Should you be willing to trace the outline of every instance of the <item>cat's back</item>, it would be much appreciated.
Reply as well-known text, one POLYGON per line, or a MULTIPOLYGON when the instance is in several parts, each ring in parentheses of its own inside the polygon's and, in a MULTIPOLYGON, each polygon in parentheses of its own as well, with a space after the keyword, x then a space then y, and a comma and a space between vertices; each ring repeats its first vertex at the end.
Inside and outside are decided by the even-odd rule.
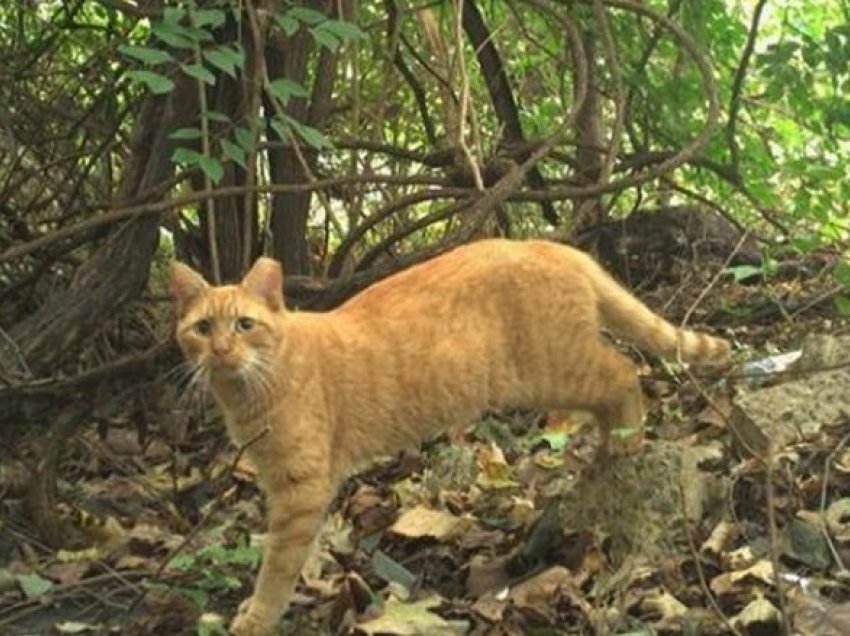
POLYGON ((558 279, 562 282, 570 276, 580 276, 582 254, 573 248, 547 241, 536 240, 518 241, 503 239, 486 239, 457 247, 441 255, 395 274, 373 285, 352 298, 337 310, 344 313, 388 311, 415 303, 426 304, 431 300, 436 303, 442 303, 460 296, 470 303, 479 297, 495 293, 502 289, 542 283, 547 279, 558 279))

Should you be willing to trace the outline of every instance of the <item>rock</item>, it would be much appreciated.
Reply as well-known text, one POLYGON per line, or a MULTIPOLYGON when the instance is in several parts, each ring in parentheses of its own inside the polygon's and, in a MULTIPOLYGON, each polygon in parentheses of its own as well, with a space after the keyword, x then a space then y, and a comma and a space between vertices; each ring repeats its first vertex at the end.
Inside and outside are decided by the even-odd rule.
POLYGON ((804 339, 801 358, 790 367, 786 373, 777 375, 776 380, 790 379, 775 385, 739 395, 734 399, 733 421, 736 437, 747 453, 758 454, 766 452, 771 443, 775 450, 794 443, 815 438, 824 426, 831 426, 846 420, 850 414, 850 367, 835 368, 839 365, 850 361, 850 337, 837 337, 818 335, 804 339))
POLYGON ((703 515, 722 517, 727 483, 719 477, 700 470, 697 465, 704 460, 716 457, 721 451, 708 447, 684 447, 666 441, 649 444, 637 455, 619 458, 594 466, 583 473, 573 489, 564 495, 558 511, 564 528, 579 531, 601 530, 609 535, 612 557, 618 561, 637 554, 651 561, 688 551, 688 522, 702 521, 703 515))

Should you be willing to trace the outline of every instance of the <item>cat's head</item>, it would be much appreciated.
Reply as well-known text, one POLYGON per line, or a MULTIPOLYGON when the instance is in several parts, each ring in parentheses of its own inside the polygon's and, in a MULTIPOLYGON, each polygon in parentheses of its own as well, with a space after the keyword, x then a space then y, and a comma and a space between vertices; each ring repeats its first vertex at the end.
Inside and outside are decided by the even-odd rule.
POLYGON ((169 282, 177 314, 176 339, 193 371, 211 379, 242 379, 248 381, 269 376, 270 364, 280 340, 279 320, 284 310, 282 290, 283 278, 280 264, 273 259, 260 258, 238 285, 211 286, 202 276, 187 265, 177 262, 172 265, 169 282))

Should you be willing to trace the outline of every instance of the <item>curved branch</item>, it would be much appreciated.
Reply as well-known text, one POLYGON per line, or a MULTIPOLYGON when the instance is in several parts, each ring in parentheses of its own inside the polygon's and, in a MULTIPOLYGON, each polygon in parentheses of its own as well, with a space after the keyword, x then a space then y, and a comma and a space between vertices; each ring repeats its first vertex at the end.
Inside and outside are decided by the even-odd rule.
POLYGON ((388 48, 391 52, 392 61, 399 72, 407 82, 411 89, 421 117, 428 143, 433 147, 438 146, 436 131, 428 109, 427 95, 415 75, 407 65, 398 45, 400 25, 398 19, 398 8, 393 0, 385 0, 385 5, 387 12, 387 32, 388 48))
MULTIPOLYGON (((497 117, 503 128, 505 139, 508 143, 523 142, 524 137, 519 117, 519 112, 500 56, 495 46, 491 35, 476 5, 474 0, 462 0, 462 20, 464 29, 473 46, 497 117)), ((541 189, 547 187, 539 168, 535 167, 528 172, 527 179, 529 186, 536 189, 541 189)), ((560 219, 551 202, 544 200, 541 204, 544 218, 552 225, 560 225, 560 219)))
POLYGON ((767 0, 759 0, 755 7, 746 43, 733 79, 726 132, 727 141, 730 152, 730 162, 732 170, 737 174, 739 167, 739 149, 736 138, 736 128, 742 88, 747 71, 755 46, 762 14, 767 0))

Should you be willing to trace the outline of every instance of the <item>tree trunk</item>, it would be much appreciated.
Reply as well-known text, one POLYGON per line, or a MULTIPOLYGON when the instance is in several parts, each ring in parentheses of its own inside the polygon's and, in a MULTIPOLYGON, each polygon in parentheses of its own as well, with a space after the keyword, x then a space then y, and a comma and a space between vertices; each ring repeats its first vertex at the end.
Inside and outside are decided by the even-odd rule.
MULTIPOLYGON (((18 347, 32 374, 37 377, 55 372, 56 365, 69 359, 69 350, 75 349, 125 303, 137 297, 146 285, 150 262, 155 252, 159 234, 159 215, 145 215, 115 227, 105 240, 78 269, 68 287, 51 295, 36 313, 12 327, 9 334, 18 347)), ((119 204, 139 202, 141 194, 152 191, 172 174, 171 154, 174 144, 167 136, 175 128, 190 125, 198 115, 193 80, 178 79, 175 89, 166 96, 147 95, 136 124, 128 161, 118 197, 119 204)))
MULTIPOLYGON (((271 230, 273 255, 281 261, 288 275, 311 274, 311 257, 307 234, 307 226, 312 200, 312 192, 297 193, 276 193, 272 200, 271 230)), ((270 40, 266 55, 268 71, 271 78, 288 78, 306 87, 310 61, 315 49, 311 35, 301 30, 290 38, 279 34, 270 40)), ((286 113, 301 122, 320 129, 330 110, 330 99, 336 74, 337 55, 321 50, 313 73, 314 79, 309 102, 302 98, 292 98, 286 106, 286 113)), ((315 166, 315 152, 300 139, 295 139, 299 144, 301 159, 290 144, 269 150, 271 181, 276 184, 293 184, 306 183, 309 179, 304 164, 312 171, 315 166)), ((328 11, 326 2, 308 2, 315 10, 328 11)), ((275 112, 267 102, 267 112, 275 112)), ((269 138, 277 138, 270 131, 269 138)))

